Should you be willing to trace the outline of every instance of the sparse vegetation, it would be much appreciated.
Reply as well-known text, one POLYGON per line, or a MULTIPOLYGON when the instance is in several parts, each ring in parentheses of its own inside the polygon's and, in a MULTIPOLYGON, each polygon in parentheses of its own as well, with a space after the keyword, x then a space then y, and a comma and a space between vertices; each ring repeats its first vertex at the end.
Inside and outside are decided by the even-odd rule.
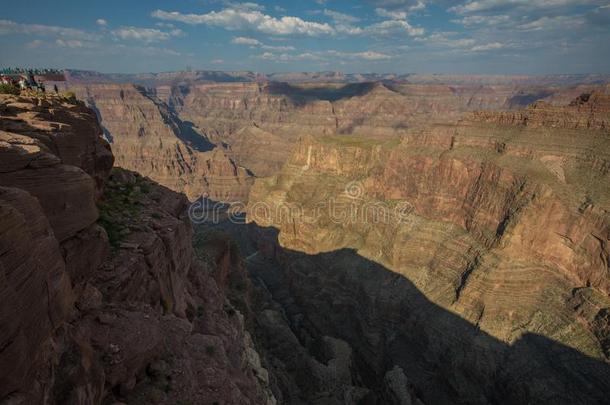
POLYGON ((16 86, 9 84, 0 84, 0 94, 6 94, 19 95, 20 93, 20 89, 16 86))
POLYGON ((206 344, 205 350, 207 355, 212 356, 216 353, 216 348, 214 345, 210 344, 208 344, 207 346, 206 344))
POLYGON ((145 183, 149 187, 147 180, 140 177, 136 177, 136 184, 127 184, 114 181, 112 177, 106 184, 103 196, 98 205, 100 213, 99 222, 105 229, 108 235, 110 243, 113 248, 118 248, 120 244, 129 233, 131 227, 141 223, 142 207, 141 201, 143 197, 142 187, 145 183))
POLYGON ((163 309, 163 314, 166 315, 171 313, 173 305, 172 304, 169 300, 165 298, 161 298, 160 302, 163 309))
POLYGON ((61 94, 61 96, 65 99, 69 101, 76 101, 76 95, 74 92, 70 91, 67 91, 61 94))

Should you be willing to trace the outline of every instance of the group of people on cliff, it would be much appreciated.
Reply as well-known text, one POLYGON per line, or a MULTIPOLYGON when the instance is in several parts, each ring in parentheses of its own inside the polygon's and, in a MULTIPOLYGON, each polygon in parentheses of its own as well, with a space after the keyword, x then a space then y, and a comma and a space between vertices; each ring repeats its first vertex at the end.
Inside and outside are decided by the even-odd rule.
MULTIPOLYGON (((55 73, 55 70, 48 69, 40 70, 39 69, 33 70, 18 69, 4 69, 0 70, 0 83, 16 87, 22 90, 35 90, 44 93, 46 92, 46 87, 41 75, 55 73), (36 75, 38 75, 38 79, 37 81, 36 75)), ((55 83, 53 87, 56 94, 60 91, 55 83)))
MULTIPOLYGON (((0 83, 17 87, 21 90, 35 90, 44 93, 46 92, 46 88, 45 83, 41 80, 35 80, 33 76, 29 77, 21 77, 17 80, 7 76, 0 76, 0 83)), ((56 84, 54 84, 53 87, 55 93, 60 92, 56 84)))

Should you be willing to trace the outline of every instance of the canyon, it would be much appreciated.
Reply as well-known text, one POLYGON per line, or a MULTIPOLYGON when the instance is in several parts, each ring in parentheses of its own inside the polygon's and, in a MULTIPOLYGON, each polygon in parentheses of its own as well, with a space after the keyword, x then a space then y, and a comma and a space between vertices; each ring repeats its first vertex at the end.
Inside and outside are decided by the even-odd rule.
POLYGON ((110 75, 71 70, 64 86, 83 102, 61 97, 0 96, 0 295, 7 304, 0 313, 0 403, 405 404, 607 403, 610 378, 610 88, 604 75, 525 77, 492 76, 295 74, 262 75, 249 72, 173 72, 145 75, 110 75), (222 220, 193 214, 206 203, 223 210, 222 220))
POLYGON ((125 145, 115 147, 119 166, 140 172, 177 191, 184 192, 192 199, 203 192, 218 201, 245 201, 254 176, 263 177, 276 173, 289 158, 293 147, 301 136, 311 134, 353 134, 376 138, 396 137, 433 123, 454 123, 465 113, 483 110, 509 110, 522 108, 541 98, 555 104, 563 104, 598 87, 596 81, 608 80, 603 76, 496 77, 474 76, 470 77, 436 76, 434 82, 425 77, 408 76, 400 78, 376 77, 377 81, 365 81, 369 76, 356 79, 349 76, 333 82, 327 75, 298 77, 266 77, 250 72, 173 72, 151 75, 107 75, 76 71, 67 73, 68 81, 59 85, 68 87, 96 111, 106 133, 125 145))
MULTIPOLYGON (((477 112, 468 114, 455 126, 439 125, 402 137, 398 145, 368 139, 324 136, 302 138, 289 161, 278 174, 257 181, 249 196, 248 222, 263 229, 255 241, 260 247, 251 267, 283 309, 285 321, 306 342, 323 334, 349 342, 365 385, 370 391, 383 386, 383 376, 400 368, 423 403, 604 403, 610 379, 608 363, 609 250, 608 179, 610 95, 595 92, 562 108, 539 102, 519 112, 477 112)), ((284 352, 279 359, 289 362, 284 352)))

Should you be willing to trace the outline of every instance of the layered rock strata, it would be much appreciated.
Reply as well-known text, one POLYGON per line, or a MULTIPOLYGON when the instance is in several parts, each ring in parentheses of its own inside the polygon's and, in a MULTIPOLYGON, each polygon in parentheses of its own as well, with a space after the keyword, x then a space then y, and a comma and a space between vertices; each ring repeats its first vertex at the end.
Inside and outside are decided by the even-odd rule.
MULTIPOLYGON (((315 134, 359 134, 377 138, 399 136, 411 129, 424 126, 431 122, 455 122, 464 112, 518 108, 540 99, 562 100, 573 90, 549 85, 527 86, 497 79, 483 85, 469 82, 455 84, 445 83, 412 84, 394 80, 361 83, 307 82, 294 83, 246 80, 218 83, 188 79, 177 76, 176 80, 151 80, 145 88, 128 84, 111 84, 98 79, 105 84, 79 84, 72 86, 79 96, 96 106, 109 135, 116 137, 115 154, 120 165, 152 176, 163 184, 192 196, 199 190, 226 190, 217 194, 224 200, 237 189, 243 189, 244 177, 228 166, 228 161, 245 167, 257 176, 268 176, 278 171, 289 157, 299 136, 315 134), (184 140, 190 148, 196 145, 211 147, 210 142, 223 152, 213 156, 190 152, 177 140, 184 140), (218 162, 215 170, 202 169, 204 161, 213 166, 218 162), (176 185, 177 175, 184 179, 176 185), (198 183, 198 178, 211 179, 198 183)), ((134 78, 133 83, 144 83, 134 78)))
POLYGON ((248 171, 234 162, 222 147, 216 147, 192 123, 182 121, 160 100, 143 88, 128 84, 119 85, 107 84, 73 88, 81 99, 86 101, 98 114, 106 136, 112 144, 117 166, 138 172, 177 192, 183 192, 192 200, 204 195, 219 201, 245 201, 252 179, 248 171))
POLYGON ((266 387, 265 372, 244 325, 243 316, 229 305, 224 288, 214 280, 214 274, 227 272, 227 262, 195 259, 192 247, 192 229, 186 213, 188 199, 139 175, 118 169, 109 174, 114 159, 93 112, 80 103, 50 96, 43 98, 0 96, 0 295, 3 303, 0 316, 0 403, 22 404, 181 403, 272 404, 276 401, 266 387))
MULTIPOLYGON (((608 130, 608 95, 594 94, 581 97, 561 108, 537 104, 519 113, 474 113, 457 126, 442 125, 406 134, 398 140, 377 141, 355 136, 303 137, 287 165, 277 175, 257 181, 251 193, 247 217, 257 226, 278 228, 279 236, 257 229, 258 254, 275 265, 265 267, 253 262, 251 271, 263 280, 273 302, 279 305, 291 330, 305 342, 327 336, 348 342, 354 354, 359 374, 369 376, 370 384, 362 384, 383 399, 388 390, 379 391, 387 378, 394 381, 393 370, 399 366, 421 400, 427 403, 604 403, 610 380, 609 323, 610 293, 609 247, 610 134, 608 130)), ((292 362, 286 353, 275 354, 282 365, 292 362)))

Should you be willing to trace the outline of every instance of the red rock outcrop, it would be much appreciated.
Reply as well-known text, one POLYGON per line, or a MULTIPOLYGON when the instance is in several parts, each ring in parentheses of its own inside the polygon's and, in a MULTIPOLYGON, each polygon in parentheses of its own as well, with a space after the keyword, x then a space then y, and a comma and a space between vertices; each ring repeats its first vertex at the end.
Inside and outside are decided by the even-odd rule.
POLYGON ((92 112, 80 104, 72 104, 56 99, 36 99, 7 97, 0 99, 0 185, 2 189, 2 264, 4 284, 2 294, 9 304, 0 323, 7 326, 2 328, 2 369, 7 371, 0 383, 2 397, 26 387, 36 376, 42 363, 48 359, 50 339, 66 320, 74 299, 69 273, 74 262, 83 259, 83 254, 89 254, 86 259, 94 268, 102 261, 105 252, 103 239, 95 240, 93 250, 78 252, 74 247, 81 244, 74 242, 89 232, 100 230, 95 224, 98 214, 95 202, 112 167, 113 157, 107 145, 100 137, 101 131, 92 112), (67 262, 62 254, 62 244, 71 254, 67 262))
POLYGON ((481 111, 472 114, 467 120, 503 125, 515 125, 539 128, 584 129, 610 131, 610 94, 599 91, 594 91, 589 94, 583 94, 570 103, 568 107, 552 105, 543 101, 536 102, 521 112, 510 112, 506 113, 481 111))
POLYGON ((233 310, 211 275, 215 272, 229 272, 218 263, 198 261, 193 254, 191 225, 186 212, 188 199, 132 172, 115 171, 107 182, 114 159, 94 114, 81 103, 50 96, 42 98, 0 96, 0 294, 3 303, 0 316, 0 401, 15 404, 96 404, 121 401, 137 403, 217 402, 231 404, 272 404, 275 400, 266 387, 265 374, 239 311, 233 310))

